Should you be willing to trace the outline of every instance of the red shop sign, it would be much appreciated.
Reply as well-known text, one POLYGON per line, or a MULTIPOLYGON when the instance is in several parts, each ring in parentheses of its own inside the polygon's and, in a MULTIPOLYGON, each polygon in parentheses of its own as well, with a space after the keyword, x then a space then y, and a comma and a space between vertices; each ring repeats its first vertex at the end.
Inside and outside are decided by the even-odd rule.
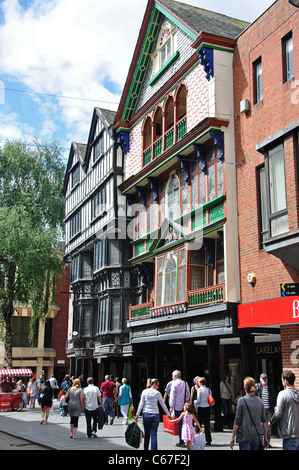
POLYGON ((277 325, 295 323, 299 323, 299 296, 291 296, 284 298, 280 298, 245 304, 238 306, 238 327, 243 328, 259 326, 277 325))

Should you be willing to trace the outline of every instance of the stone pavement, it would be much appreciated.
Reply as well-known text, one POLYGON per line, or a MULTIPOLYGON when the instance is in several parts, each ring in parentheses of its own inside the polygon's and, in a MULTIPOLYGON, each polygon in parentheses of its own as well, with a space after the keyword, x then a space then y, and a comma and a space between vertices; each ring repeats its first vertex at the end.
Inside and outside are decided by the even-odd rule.
MULTIPOLYGON (((41 418, 41 411, 39 407, 33 410, 29 410, 25 409, 19 412, 3 411, 0 412, 0 431, 4 432, 13 436, 20 437, 34 443, 56 450, 102 450, 116 452, 132 451, 137 452, 143 449, 143 444, 136 450, 127 445, 124 437, 126 426, 122 424, 122 418, 116 418, 113 425, 105 425, 102 430, 97 431, 98 438, 92 438, 88 439, 86 436, 86 423, 84 413, 80 416, 78 429, 76 439, 70 439, 69 424, 70 420, 69 416, 65 417, 61 417, 59 411, 59 402, 54 400, 54 414, 50 415, 48 425, 40 424, 41 418)), ((160 422, 158 433, 158 447, 159 451, 168 451, 184 453, 187 449, 175 447, 178 438, 163 432, 163 424, 160 422)), ((212 445, 204 450, 230 450, 229 444, 231 437, 231 430, 225 430, 224 432, 218 433, 212 433, 212 445)), ((266 452, 273 450, 281 450, 282 446, 281 439, 273 438, 271 442, 274 447, 266 452)), ((142 429, 142 419, 139 419, 139 424, 142 429)), ((238 446, 236 443, 234 449, 238 450, 238 446)))

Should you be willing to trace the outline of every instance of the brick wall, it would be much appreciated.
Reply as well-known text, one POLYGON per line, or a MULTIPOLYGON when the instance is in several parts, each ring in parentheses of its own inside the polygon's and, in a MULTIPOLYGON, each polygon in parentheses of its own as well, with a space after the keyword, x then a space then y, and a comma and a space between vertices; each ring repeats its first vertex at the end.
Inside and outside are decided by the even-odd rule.
MULTIPOLYGON (((260 249, 259 204, 257 169, 264 161, 264 156, 255 149, 257 144, 297 120, 299 116, 299 104, 294 104, 295 87, 299 78, 299 11, 290 5, 287 0, 278 0, 249 28, 238 38, 234 58, 234 101, 236 152, 238 210, 238 220, 240 259, 241 299, 243 303, 280 297, 280 282, 299 282, 299 272, 291 268, 275 257, 260 249), (291 31, 293 32, 294 50, 294 68, 295 78, 283 84, 282 38, 291 31), (253 62, 262 56, 263 101, 254 106, 253 62), (251 104, 249 114, 240 114, 240 100, 247 98, 251 104), (252 287, 247 281, 247 274, 254 271, 257 278, 256 286, 252 287)), ((294 149, 294 140, 292 135, 287 135, 284 141, 289 231, 294 233, 299 227, 298 219, 299 209, 297 167, 294 149)))
POLYGON ((62 292, 69 292, 70 288, 69 281, 70 269, 67 265, 65 268, 65 273, 62 279, 58 279, 56 282, 56 288, 55 303, 59 304, 60 310, 57 316, 53 319, 52 328, 52 346, 56 351, 55 368, 60 368, 64 369, 69 370, 70 359, 66 356, 66 344, 68 332, 68 322, 69 300, 69 295, 62 292), (57 364, 57 361, 62 361, 62 360, 66 361, 62 364, 57 364))
MULTIPOLYGON (((236 156, 239 246, 240 262, 241 302, 246 303, 280 297, 280 283, 299 282, 299 271, 292 268, 274 256, 261 249, 259 215, 259 194, 257 168, 264 163, 264 155, 256 150, 256 145, 299 119, 299 99, 297 99, 299 84, 299 10, 290 5, 287 0, 278 0, 239 37, 234 54, 234 100, 236 156), (294 78, 285 83, 283 79, 283 54, 282 39, 292 30, 294 46, 294 78), (263 100, 254 105, 254 61, 261 57, 262 61, 263 100), (240 114, 240 101, 247 98, 250 103, 250 111, 246 114, 240 114), (257 280, 254 288, 247 282, 247 274, 254 271, 257 280)), ((297 166, 294 135, 287 133, 284 137, 284 146, 287 198, 289 233, 296 232, 299 227, 299 208, 297 166)), ((299 387, 299 325, 281 325, 281 337, 283 370, 292 370, 297 378, 295 386, 299 387)))
POLYGON ((295 387, 299 390, 299 325, 281 325, 281 342, 282 354, 283 370, 290 370, 294 372, 296 377, 295 387))

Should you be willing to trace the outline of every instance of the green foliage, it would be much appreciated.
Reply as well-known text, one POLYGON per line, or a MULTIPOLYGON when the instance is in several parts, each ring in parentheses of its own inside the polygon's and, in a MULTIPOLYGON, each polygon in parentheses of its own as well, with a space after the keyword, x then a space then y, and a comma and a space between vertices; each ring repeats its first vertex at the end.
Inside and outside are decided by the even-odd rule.
POLYGON ((8 331, 14 309, 17 303, 21 305, 31 305, 33 314, 31 319, 30 338, 31 345, 35 338, 37 322, 40 318, 44 319, 55 294, 55 279, 62 271, 61 255, 58 251, 58 244, 63 230, 64 200, 61 192, 65 170, 65 166, 59 149, 56 143, 49 144, 36 142, 30 145, 22 141, 12 141, 5 144, 0 154, 0 309, 0 321, 5 330, 5 337, 7 357, 12 353, 7 350, 11 348, 11 332, 8 331))

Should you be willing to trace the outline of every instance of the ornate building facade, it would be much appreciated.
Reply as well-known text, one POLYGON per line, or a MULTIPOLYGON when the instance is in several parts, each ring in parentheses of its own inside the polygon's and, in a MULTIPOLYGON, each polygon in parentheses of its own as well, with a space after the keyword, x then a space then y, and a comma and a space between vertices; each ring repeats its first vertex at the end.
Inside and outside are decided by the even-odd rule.
POLYGON ((129 378, 131 368, 128 358, 131 352, 129 333, 127 325, 129 306, 142 292, 138 286, 139 281, 129 262, 131 248, 126 238, 125 208, 121 206, 126 203, 118 188, 123 179, 123 152, 120 144, 116 142, 115 133, 113 128, 115 112, 95 107, 93 115, 87 144, 72 143, 65 179, 64 192, 66 203, 66 237, 65 260, 71 264, 70 280, 72 301, 68 354, 71 359, 71 374, 77 376, 81 375, 85 378, 92 374, 96 380, 102 380, 104 374, 110 373, 121 376, 125 373, 129 378))

